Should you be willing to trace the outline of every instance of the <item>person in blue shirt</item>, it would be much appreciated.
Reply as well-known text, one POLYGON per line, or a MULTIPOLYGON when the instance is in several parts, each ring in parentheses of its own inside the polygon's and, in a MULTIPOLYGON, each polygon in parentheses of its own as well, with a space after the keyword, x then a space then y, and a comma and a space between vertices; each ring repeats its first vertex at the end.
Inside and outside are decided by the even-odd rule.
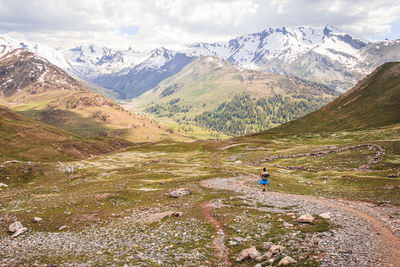
POLYGON ((268 187, 268 191, 270 190, 269 185, 269 173, 267 172, 265 167, 264 167, 262 172, 260 176, 261 176, 260 180, 259 181, 259 185, 261 185, 263 189, 263 192, 265 192, 266 188, 266 184, 268 187))

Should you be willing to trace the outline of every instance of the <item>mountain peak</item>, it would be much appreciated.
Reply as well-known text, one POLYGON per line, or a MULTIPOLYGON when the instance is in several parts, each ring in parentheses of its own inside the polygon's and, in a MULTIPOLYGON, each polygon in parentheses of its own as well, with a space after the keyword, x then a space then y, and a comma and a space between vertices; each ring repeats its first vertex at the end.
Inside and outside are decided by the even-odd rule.
POLYGON ((323 31, 324 35, 328 36, 332 33, 337 33, 341 34, 344 33, 343 31, 336 27, 330 24, 328 24, 324 27, 323 31))

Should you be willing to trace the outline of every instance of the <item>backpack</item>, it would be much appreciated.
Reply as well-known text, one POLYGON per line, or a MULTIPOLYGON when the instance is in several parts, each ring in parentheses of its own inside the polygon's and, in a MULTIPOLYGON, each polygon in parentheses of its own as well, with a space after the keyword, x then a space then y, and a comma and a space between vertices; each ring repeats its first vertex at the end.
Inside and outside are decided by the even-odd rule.
POLYGON ((267 179, 268 181, 269 174, 267 172, 263 172, 262 175, 262 179, 266 181, 267 179))

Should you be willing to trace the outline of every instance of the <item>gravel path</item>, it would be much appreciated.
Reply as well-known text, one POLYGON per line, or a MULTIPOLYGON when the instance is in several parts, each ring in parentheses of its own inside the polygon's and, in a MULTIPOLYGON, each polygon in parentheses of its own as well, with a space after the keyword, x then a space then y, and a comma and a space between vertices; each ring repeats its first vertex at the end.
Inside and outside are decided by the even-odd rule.
POLYGON ((119 219, 113 219, 105 225, 96 225, 76 231, 50 232, 40 232, 30 231, 16 238, 10 236, 0 239, 0 266, 49 266, 54 263, 63 262, 62 266, 122 266, 126 264, 130 266, 194 266, 203 263, 210 266, 208 251, 204 249, 204 244, 210 243, 211 237, 208 232, 208 227, 206 223, 194 218, 184 218, 178 221, 171 220, 156 222, 172 213, 168 211, 154 210, 145 212, 135 212, 130 216, 119 219), (39 265, 44 262, 50 265, 39 265))
POLYGON ((332 199, 327 199, 308 196, 286 194, 274 192, 262 192, 254 187, 247 186, 247 182, 251 182, 255 185, 258 178, 250 176, 245 177, 227 178, 218 178, 207 180, 201 184, 209 188, 231 190, 242 193, 245 199, 273 206, 273 208, 263 207, 262 209, 266 211, 279 212, 287 212, 286 207, 292 207, 291 211, 302 213, 320 214, 326 212, 330 212, 331 216, 331 223, 338 226, 334 230, 324 233, 316 238, 319 245, 325 252, 324 256, 321 260, 322 266, 400 266, 400 239, 390 231, 388 227, 373 214, 369 214, 364 209, 358 209, 358 202, 345 201, 345 202, 332 199))

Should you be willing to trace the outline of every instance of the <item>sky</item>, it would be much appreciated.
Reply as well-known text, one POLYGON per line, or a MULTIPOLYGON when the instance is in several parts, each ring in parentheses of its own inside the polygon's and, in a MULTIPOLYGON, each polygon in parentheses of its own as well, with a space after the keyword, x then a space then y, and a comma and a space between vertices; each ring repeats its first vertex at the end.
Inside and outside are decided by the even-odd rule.
POLYGON ((225 41, 238 36, 261 31, 270 27, 289 27, 308 26, 321 28, 330 24, 364 40, 400 39, 400 1, 386 0, 353 0, 349 1, 337 0, 177 0, 12 0, 0 0, 0 33, 7 33, 19 40, 31 40, 57 48, 69 48, 81 45, 93 44, 117 48, 152 49, 163 46, 169 48, 178 48, 187 43, 225 41))

